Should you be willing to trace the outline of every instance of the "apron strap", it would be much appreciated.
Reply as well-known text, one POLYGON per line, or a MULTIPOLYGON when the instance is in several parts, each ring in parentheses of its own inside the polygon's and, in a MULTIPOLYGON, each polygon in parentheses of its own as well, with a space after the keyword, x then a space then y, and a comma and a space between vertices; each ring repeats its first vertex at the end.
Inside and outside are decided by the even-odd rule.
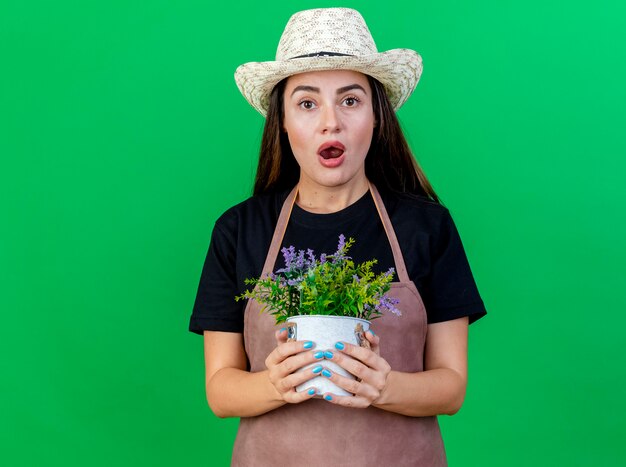
POLYGON ((281 209, 280 213, 266 258, 261 277, 265 277, 272 272, 279 251, 281 247, 287 224, 289 220, 298 191, 298 186, 296 185, 287 197, 281 209))
MULTIPOLYGON (((396 268, 396 274, 399 282, 410 282, 401 250, 393 227, 384 204, 376 187, 368 181, 368 186, 373 198, 378 213, 390 244, 396 268)), ((287 197, 282 207, 274 232, 273 236, 262 271, 262 277, 265 277, 272 272, 277 256, 282 244, 282 242, 298 191, 298 186, 296 185, 287 197)))
POLYGON ((368 181, 369 188, 372 195, 377 210, 390 244, 396 268, 396 274, 399 282, 410 282, 410 281, 402 253, 393 227, 381 197, 376 187, 368 181))

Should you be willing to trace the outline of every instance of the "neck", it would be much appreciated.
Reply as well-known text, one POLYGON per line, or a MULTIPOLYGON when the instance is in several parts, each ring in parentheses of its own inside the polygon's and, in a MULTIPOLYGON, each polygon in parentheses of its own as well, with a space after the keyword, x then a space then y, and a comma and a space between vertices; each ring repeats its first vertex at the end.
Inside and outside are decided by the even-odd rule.
POLYGON ((369 189, 367 179, 364 178, 361 182, 347 186, 326 187, 317 185, 313 186, 300 179, 298 187, 298 193, 296 201, 299 207, 310 212, 323 214, 336 212, 346 208, 361 198, 369 189))

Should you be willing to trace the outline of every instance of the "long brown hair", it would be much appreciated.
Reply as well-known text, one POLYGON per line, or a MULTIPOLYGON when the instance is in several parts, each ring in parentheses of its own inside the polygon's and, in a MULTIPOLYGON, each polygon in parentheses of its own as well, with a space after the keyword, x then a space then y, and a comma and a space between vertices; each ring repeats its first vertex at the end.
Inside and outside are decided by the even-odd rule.
MULTIPOLYGON (((365 172, 368 179, 379 188, 399 193, 406 193, 424 196, 439 204, 439 199, 424 173, 413 156, 403 133, 396 115, 392 108, 382 84, 374 78, 367 76, 372 92, 373 110, 377 124, 365 162, 365 172)), ((289 189, 296 185, 299 179, 300 170, 289 143, 287 135, 282 129, 284 116, 283 96, 287 78, 276 85, 272 92, 261 143, 260 153, 253 194, 271 193, 289 189)))

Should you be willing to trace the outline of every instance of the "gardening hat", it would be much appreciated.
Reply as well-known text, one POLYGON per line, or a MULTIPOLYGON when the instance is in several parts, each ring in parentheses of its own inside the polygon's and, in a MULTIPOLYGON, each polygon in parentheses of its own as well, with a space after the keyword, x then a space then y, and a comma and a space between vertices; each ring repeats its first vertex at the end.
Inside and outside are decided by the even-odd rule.
POLYGON ((279 41, 275 61, 245 63, 236 69, 235 80, 239 89, 248 102, 265 117, 269 106, 269 97, 274 86, 287 77, 304 72, 328 70, 352 70, 366 74, 382 82, 393 109, 398 110, 412 93, 419 80, 423 68, 421 55, 411 49, 394 49, 379 53, 369 30, 361 14, 355 10, 346 8, 309 9, 295 13, 289 20, 279 41))

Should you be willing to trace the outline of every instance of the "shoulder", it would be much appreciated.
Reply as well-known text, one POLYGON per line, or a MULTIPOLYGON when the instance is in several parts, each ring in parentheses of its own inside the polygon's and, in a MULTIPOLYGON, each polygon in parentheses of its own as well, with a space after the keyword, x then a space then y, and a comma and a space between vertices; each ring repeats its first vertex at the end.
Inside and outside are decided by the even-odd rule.
POLYGON ((252 225, 260 226, 266 223, 271 225, 275 224, 281 209, 282 205, 288 194, 287 192, 280 192, 271 194, 255 195, 231 207, 222 213, 215 222, 215 230, 232 233, 252 225))
POLYGON ((451 215, 446 207, 439 203, 431 200, 424 196, 410 194, 408 193, 396 193, 388 191, 381 191, 381 196, 395 229, 405 227, 433 233, 437 233, 444 229, 452 223, 451 215))

